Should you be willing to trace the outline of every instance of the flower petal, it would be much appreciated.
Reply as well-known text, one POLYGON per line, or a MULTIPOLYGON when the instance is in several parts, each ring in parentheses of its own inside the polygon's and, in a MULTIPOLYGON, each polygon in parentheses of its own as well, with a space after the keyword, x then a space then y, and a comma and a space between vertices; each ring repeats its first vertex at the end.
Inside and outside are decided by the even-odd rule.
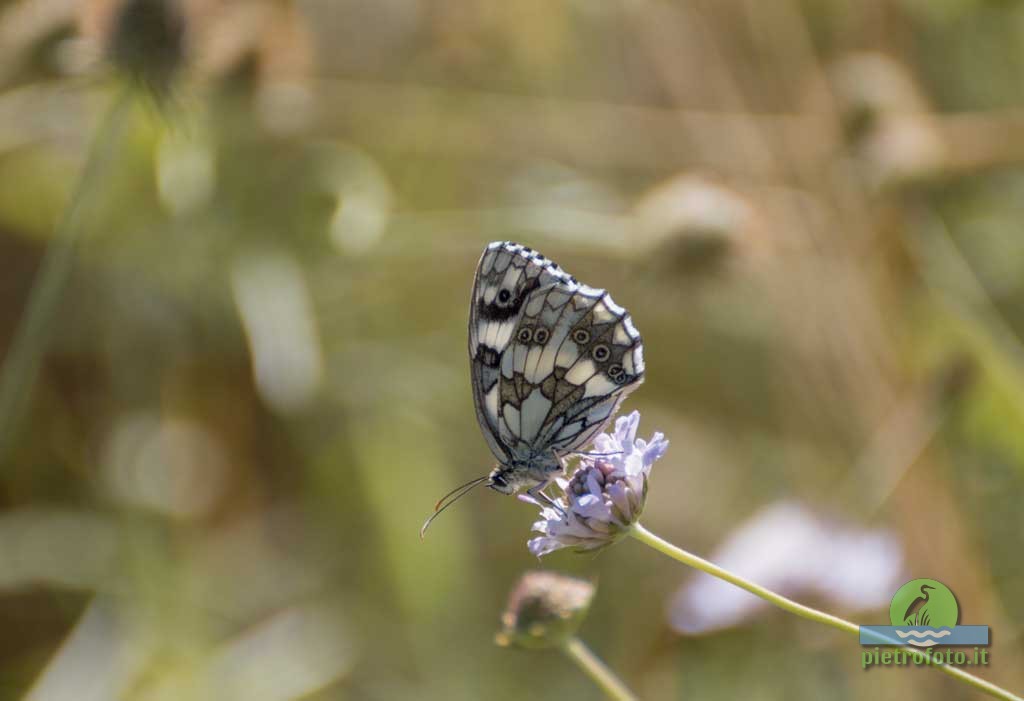
POLYGON ((625 460, 624 469, 624 475, 629 476, 640 475, 644 473, 646 467, 641 454, 633 453, 625 460))
POLYGON ((569 545, 561 542, 557 539, 552 537, 538 537, 528 541, 527 546, 531 553, 538 558, 565 547, 569 547, 569 545))
POLYGON ((620 446, 616 443, 610 435, 601 433, 595 438, 593 445, 596 453, 613 453, 620 450, 620 446))
POLYGON ((643 452, 643 460, 645 464, 649 466, 662 457, 669 445, 669 441, 664 439, 662 433, 655 433, 650 442, 643 452))
POLYGON ((639 421, 640 415, 638 411, 634 411, 628 416, 617 418, 615 428, 615 437, 622 447, 630 445, 634 442, 639 421))
POLYGON ((630 501, 627 488, 621 480, 609 486, 607 490, 607 493, 612 503, 621 514, 627 524, 633 521, 632 515, 634 508, 630 501))

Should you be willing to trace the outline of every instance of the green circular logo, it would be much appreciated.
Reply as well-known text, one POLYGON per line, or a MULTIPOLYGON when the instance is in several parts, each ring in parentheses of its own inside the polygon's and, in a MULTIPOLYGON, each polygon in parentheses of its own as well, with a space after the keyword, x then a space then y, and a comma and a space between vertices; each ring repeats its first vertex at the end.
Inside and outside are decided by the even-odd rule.
POLYGON ((935 628, 956 626, 959 619, 958 604, 952 592, 940 582, 930 579, 915 579, 901 586, 893 598, 890 607, 890 619, 893 626, 931 627, 935 628))

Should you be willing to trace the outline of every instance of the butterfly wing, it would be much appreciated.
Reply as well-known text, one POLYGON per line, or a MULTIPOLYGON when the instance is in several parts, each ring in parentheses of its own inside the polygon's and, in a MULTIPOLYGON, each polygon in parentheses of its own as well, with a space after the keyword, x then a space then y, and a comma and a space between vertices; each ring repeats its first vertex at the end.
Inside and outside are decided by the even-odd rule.
POLYGON ((518 323, 532 294, 560 286, 575 289, 579 284, 555 264, 529 248, 507 242, 497 242, 489 245, 479 261, 474 279, 469 320, 469 350, 474 404, 479 424, 492 452, 500 462, 507 465, 513 454, 511 448, 517 444, 514 436, 502 430, 499 378, 503 361, 518 323))
POLYGON ((515 456, 525 459, 570 453, 587 444, 609 421, 626 395, 642 383, 644 374, 642 341, 628 313, 614 302, 606 291, 571 282, 558 282, 531 292, 501 357, 498 377, 497 426, 500 440, 515 456))

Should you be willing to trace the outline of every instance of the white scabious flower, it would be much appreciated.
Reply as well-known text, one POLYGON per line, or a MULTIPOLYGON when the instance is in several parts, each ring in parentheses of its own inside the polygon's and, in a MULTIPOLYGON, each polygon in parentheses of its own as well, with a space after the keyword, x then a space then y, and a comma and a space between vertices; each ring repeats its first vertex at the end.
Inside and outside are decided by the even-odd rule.
POLYGON ((664 453, 669 445, 661 433, 655 433, 649 441, 635 438, 641 414, 635 411, 616 420, 614 434, 599 434, 594 442, 594 455, 582 455, 580 466, 570 479, 555 480, 564 494, 553 501, 556 506, 544 504, 527 495, 519 498, 541 507, 541 519, 534 523, 532 529, 543 534, 528 541, 528 549, 539 557, 568 546, 579 551, 594 550, 608 546, 620 539, 639 518, 645 504, 651 467, 664 453))
MULTIPOLYGON (((715 563, 787 597, 807 597, 823 601, 846 611, 861 611, 886 607, 904 575, 902 546, 893 533, 883 529, 868 529, 824 518, 799 502, 783 501, 768 506, 738 526, 715 551, 711 558, 715 563)), ((670 625, 678 632, 689 635, 705 634, 742 624, 768 608, 764 601, 727 582, 700 572, 673 596, 668 611, 670 625)))

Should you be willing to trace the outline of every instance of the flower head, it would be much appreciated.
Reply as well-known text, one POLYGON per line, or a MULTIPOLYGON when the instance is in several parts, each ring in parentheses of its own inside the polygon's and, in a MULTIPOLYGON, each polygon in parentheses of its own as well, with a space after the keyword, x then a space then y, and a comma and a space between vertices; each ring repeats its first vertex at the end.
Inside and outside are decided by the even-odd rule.
POLYGON ((183 8, 173 0, 126 0, 120 3, 105 3, 111 7, 112 16, 106 19, 110 26, 106 28, 106 50, 114 65, 159 97, 164 97, 187 59, 187 28, 183 8))
POLYGON ((594 440, 594 455, 582 455, 580 465, 570 479, 555 480, 565 494, 554 500, 555 506, 542 504, 528 495, 521 495, 520 499, 541 507, 541 519, 533 524, 533 530, 543 534, 528 541, 529 550, 539 557, 564 547, 571 547, 579 551, 593 550, 608 546, 624 536, 639 517, 644 507, 647 491, 647 480, 652 466, 664 453, 669 445, 661 433, 655 433, 649 441, 635 438, 640 416, 635 410, 630 415, 616 419, 614 434, 601 434, 594 440))
POLYGON ((582 622, 595 592, 595 586, 591 582, 551 572, 533 571, 523 575, 510 595, 508 604, 502 616, 502 630, 496 635, 496 642, 501 646, 514 645, 527 648, 540 648, 556 646, 575 634, 582 622))
MULTIPOLYGON (((785 501, 767 506, 739 525, 713 553, 711 560, 784 596, 819 599, 850 613, 888 606, 892 591, 903 581, 903 556, 901 544, 889 531, 875 529, 870 530, 824 518, 800 503, 785 501)), ((669 623, 676 631, 688 635, 705 634, 739 625, 767 609, 766 602, 739 588, 705 573, 699 573, 674 595, 669 606, 669 623)))

